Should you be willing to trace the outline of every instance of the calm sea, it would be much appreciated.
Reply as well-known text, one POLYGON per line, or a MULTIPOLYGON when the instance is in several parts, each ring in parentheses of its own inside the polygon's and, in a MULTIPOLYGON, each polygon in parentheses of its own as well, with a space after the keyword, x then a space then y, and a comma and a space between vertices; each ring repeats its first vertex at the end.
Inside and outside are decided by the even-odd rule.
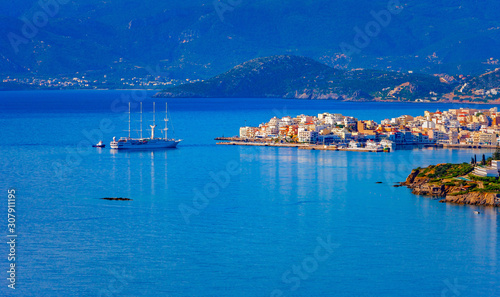
MULTIPOLYGON (((472 155, 492 152, 476 150, 416 149, 388 153, 328 152, 260 147, 216 146, 213 137, 237 135, 240 125, 257 125, 276 116, 329 112, 376 120, 407 114, 415 116, 424 112, 460 107, 445 104, 359 103, 266 99, 168 99, 171 136, 183 139, 177 150, 112 153, 109 148, 93 149, 88 145, 102 139, 108 146, 113 136, 125 136, 128 124, 123 112, 129 100, 144 102, 144 126, 150 125, 152 102, 156 101, 158 120, 163 118, 166 99, 153 99, 138 91, 45 91, 41 92, 0 92, 0 182, 3 199, 0 209, 4 242, 7 234, 7 188, 14 187, 17 191, 16 291, 7 288, 7 244, 0 245, 1 296, 36 296, 499 296, 500 292, 498 209, 441 204, 436 200, 412 195, 408 189, 393 187, 394 183, 404 180, 412 168, 445 162, 468 162, 472 155), (133 201, 104 201, 101 197, 128 197, 133 201)), ((132 129, 138 129, 139 114, 132 114, 132 129)), ((140 109, 135 103, 132 111, 140 109)))

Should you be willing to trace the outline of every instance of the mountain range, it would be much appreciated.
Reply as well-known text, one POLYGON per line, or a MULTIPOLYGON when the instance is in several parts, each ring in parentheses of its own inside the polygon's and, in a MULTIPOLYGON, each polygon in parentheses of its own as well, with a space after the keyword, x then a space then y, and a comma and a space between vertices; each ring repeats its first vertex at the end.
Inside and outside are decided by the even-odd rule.
POLYGON ((156 97, 187 98, 199 97, 212 98, 222 98, 226 97, 237 98, 278 98, 356 100, 439 101, 482 102, 499 99, 500 75, 500 69, 477 76, 470 77, 460 76, 456 78, 447 75, 442 76, 408 72, 385 71, 368 69, 358 69, 348 70, 336 69, 307 57, 281 55, 254 59, 237 66, 226 72, 203 81, 171 87, 156 94, 156 97))
POLYGON ((159 76, 175 78, 195 78, 207 79, 252 59, 278 55, 296 55, 312 58, 335 69, 348 70, 359 68, 381 70, 412 71, 430 74, 438 73, 478 75, 497 68, 500 55, 500 25, 498 21, 499 1, 491 0, 478 1, 424 0, 419 1, 375 0, 342 1, 336 0, 245 1, 227 0, 213 1, 191 0, 183 1, 121 0, 24 0, 0 2, 0 74, 4 76, 55 76, 81 74, 90 77, 132 77, 159 76), (390 6, 398 8, 397 13, 389 10, 390 6), (53 3, 48 6, 39 3, 53 3))

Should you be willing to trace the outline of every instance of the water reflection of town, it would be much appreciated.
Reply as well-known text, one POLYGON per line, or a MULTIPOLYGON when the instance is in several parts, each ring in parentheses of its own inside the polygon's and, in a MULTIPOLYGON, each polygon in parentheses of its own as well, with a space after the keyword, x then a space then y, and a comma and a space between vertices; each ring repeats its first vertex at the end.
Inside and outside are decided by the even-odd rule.
MULTIPOLYGON (((393 183, 403 181, 414 166, 425 162, 435 151, 426 149, 422 151, 410 150, 398 156, 391 154, 372 154, 349 152, 310 151, 291 148, 238 147, 239 164, 241 169, 240 183, 246 183, 245 178, 261 183, 260 189, 265 189, 265 193, 274 193, 270 199, 280 199, 279 203, 288 204, 300 203, 308 200, 316 200, 327 208, 343 209, 352 200, 349 193, 361 189, 352 189, 353 185, 362 188, 366 182, 382 181, 388 195, 394 195, 393 183)), ((460 206, 451 204, 441 204, 437 201, 426 198, 416 199, 424 212, 431 212, 438 208, 443 208, 444 224, 443 228, 457 228, 457 215, 467 215, 465 221, 471 224, 463 226, 466 238, 473 241, 473 257, 477 265, 489 265, 492 275, 497 274, 498 230, 498 209, 491 207, 460 206), (480 211, 479 215, 474 215, 475 210, 480 211)), ((110 172, 112 180, 120 179, 120 184, 127 187, 126 191, 130 193, 147 191, 154 195, 168 189, 168 150, 148 151, 132 151, 118 152, 111 149, 112 168, 110 172)), ((297 206, 295 216, 307 216, 307 208, 305 204, 297 206)), ((476 152, 472 151, 461 151, 464 155, 476 152)))
MULTIPOLYGON (((271 193, 280 193, 278 198, 274 195, 274 199, 279 199, 281 203, 298 204, 295 215, 301 216, 309 214, 306 206, 299 203, 313 199, 315 203, 329 202, 322 205, 326 209, 335 208, 336 210, 343 208, 349 209, 356 204, 355 200, 362 200, 371 195, 373 190, 392 199, 400 195, 410 195, 406 188, 400 189, 393 186, 405 180, 408 174, 420 164, 432 163, 438 160, 453 158, 462 158, 466 159, 468 155, 483 152, 479 150, 438 150, 431 148, 413 149, 391 154, 373 154, 349 152, 309 151, 290 148, 247 147, 240 147, 240 162, 243 166, 243 174, 256 175, 256 180, 271 193), (374 182, 383 182, 377 188, 374 182), (259 164, 255 166, 250 165, 254 162, 259 164), (364 197, 357 197, 363 193, 364 197)), ((497 231, 498 209, 490 207, 461 206, 452 204, 442 204, 435 200, 427 198, 419 199, 411 194, 407 203, 413 203, 417 199, 423 212, 432 212, 439 208, 445 211, 441 214, 446 217, 447 224, 456 225, 457 221, 456 215, 467 216, 466 220, 472 220, 473 228, 465 225, 459 228, 469 229, 471 238, 474 242, 474 255, 479 265, 489 265, 493 276, 497 268, 497 231), (480 215, 473 214, 476 208, 480 215), (481 259, 488 262, 480 263, 481 259)))

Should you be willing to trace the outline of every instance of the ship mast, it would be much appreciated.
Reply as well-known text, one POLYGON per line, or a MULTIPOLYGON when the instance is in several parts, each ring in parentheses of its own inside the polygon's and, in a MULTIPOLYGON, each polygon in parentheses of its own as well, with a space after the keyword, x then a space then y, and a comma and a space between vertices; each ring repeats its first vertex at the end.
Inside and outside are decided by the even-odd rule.
POLYGON ((154 139, 155 135, 154 136, 155 132, 156 125, 155 122, 155 102, 153 102, 153 125, 150 125, 151 129, 151 139, 154 139))
POLYGON ((131 136, 131 104, 129 101, 129 109, 128 116, 129 114, 128 127, 128 137, 130 140, 131 136))
POLYGON ((140 102, 140 137, 142 140, 143 136, 143 121, 142 106, 142 102, 140 102))
POLYGON ((166 107, 165 122, 165 140, 167 140, 168 123, 168 103, 166 103, 166 107))

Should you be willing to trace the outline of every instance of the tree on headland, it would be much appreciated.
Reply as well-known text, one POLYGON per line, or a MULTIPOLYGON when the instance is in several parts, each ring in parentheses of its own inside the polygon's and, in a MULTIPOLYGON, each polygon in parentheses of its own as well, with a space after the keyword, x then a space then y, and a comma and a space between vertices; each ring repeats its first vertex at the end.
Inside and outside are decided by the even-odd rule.
POLYGON ((475 161, 473 157, 471 157, 471 163, 470 164, 474 165, 475 163, 475 161))
POLYGON ((485 165, 486 165, 486 161, 485 154, 483 154, 482 157, 482 163, 480 164, 485 165))
POLYGON ((492 159, 495 160, 500 160, 500 147, 497 145, 496 149, 492 156, 492 159))

